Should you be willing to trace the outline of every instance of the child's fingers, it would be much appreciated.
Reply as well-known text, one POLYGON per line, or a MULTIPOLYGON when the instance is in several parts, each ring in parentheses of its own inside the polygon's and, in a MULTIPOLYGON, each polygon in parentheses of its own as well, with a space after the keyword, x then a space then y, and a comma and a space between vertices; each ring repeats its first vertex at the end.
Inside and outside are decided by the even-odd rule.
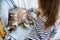
POLYGON ((20 11, 17 17, 20 19, 22 19, 25 14, 25 11, 21 10, 23 11, 20 11))

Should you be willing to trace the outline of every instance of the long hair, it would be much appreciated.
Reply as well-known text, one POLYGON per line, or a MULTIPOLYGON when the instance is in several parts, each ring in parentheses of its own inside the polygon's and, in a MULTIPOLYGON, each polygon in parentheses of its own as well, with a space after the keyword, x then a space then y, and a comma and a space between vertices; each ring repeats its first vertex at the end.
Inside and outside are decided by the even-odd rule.
MULTIPOLYGON (((55 24, 56 20, 57 20, 58 12, 59 4, 59 0, 38 0, 38 7, 41 8, 42 8, 43 14, 44 16, 48 17, 45 25, 45 29, 47 29, 55 24)), ((37 16, 41 15, 40 14, 40 12, 37 12, 37 16)))

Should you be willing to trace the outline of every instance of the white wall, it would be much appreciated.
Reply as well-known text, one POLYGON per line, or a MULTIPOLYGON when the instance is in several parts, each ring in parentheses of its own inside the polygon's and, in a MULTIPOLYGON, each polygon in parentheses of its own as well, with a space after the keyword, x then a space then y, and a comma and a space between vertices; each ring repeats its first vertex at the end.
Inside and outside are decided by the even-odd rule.
POLYGON ((14 0, 14 1, 18 7, 21 7, 26 8, 24 7, 28 8, 26 9, 34 7, 35 9, 37 6, 37 0, 14 0))

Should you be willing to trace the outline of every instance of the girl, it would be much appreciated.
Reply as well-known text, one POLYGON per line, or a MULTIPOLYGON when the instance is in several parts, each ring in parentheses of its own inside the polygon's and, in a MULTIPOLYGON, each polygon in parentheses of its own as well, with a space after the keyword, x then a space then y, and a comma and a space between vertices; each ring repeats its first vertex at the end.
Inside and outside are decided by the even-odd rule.
MULTIPOLYGON (((36 9, 36 11, 33 12, 36 12, 36 15, 37 15, 37 20, 35 21, 35 25, 29 36, 28 37, 26 40, 51 40, 54 36, 56 34, 56 27, 58 26, 56 25, 57 16, 58 16, 59 0, 38 0, 38 8, 36 9)), ((34 10, 34 9, 33 10, 34 10)))

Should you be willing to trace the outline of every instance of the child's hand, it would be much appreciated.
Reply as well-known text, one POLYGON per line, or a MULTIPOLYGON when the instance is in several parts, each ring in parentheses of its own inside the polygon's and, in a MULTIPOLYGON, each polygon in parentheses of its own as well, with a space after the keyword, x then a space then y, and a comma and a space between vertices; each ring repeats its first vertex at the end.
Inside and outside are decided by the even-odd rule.
POLYGON ((18 15, 17 17, 18 19, 22 19, 23 17, 24 15, 25 17, 26 11, 25 10, 21 10, 18 15))

